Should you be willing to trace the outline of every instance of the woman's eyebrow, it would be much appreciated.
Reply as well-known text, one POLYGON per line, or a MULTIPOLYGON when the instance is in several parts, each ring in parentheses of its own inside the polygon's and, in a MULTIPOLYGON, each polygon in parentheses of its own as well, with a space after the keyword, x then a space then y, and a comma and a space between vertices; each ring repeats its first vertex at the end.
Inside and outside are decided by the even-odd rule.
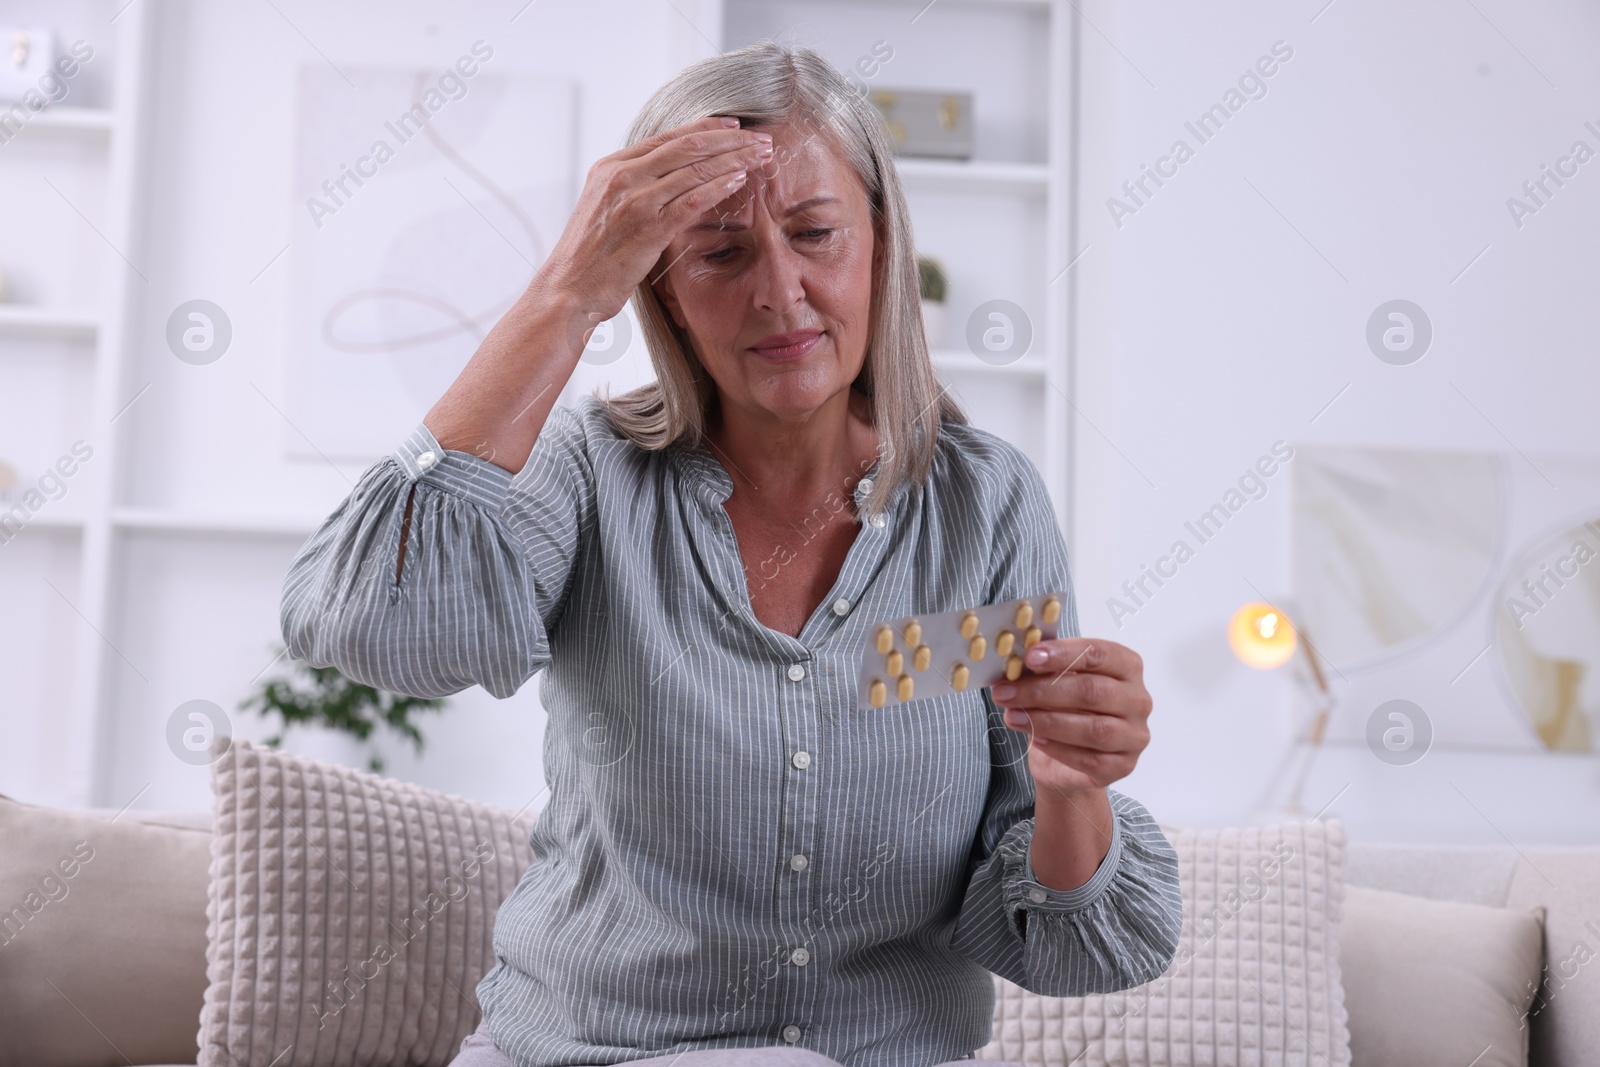
MULTIPOLYGON (((690 227, 688 232, 695 233, 711 230, 725 232, 741 231, 748 228, 747 223, 725 216, 719 220, 700 223, 690 227)), ((814 207, 831 203, 840 203, 839 198, 825 193, 799 202, 783 211, 782 217, 786 219, 814 207)))

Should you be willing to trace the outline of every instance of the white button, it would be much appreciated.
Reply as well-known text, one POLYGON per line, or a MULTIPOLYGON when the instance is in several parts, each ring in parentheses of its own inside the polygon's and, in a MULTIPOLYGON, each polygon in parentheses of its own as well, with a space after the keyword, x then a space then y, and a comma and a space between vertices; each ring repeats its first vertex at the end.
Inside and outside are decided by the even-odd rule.
POLYGON ((795 753, 792 758, 792 763, 795 768, 801 770, 807 769, 811 763, 811 758, 809 752, 801 750, 795 753))
POLYGON ((1028 895, 1029 899, 1035 903, 1044 903, 1047 899, 1047 893, 1041 888, 1036 887, 1029 890, 1028 895))
POLYGON ((858 485, 859 491, 863 494, 870 494, 873 488, 873 481, 869 478, 864 478, 859 481, 858 485))
POLYGON ((842 616, 848 613, 851 607, 851 603, 848 599, 840 598, 833 603, 832 610, 837 615, 842 616))
POLYGON ((810 954, 808 949, 801 947, 796 949, 791 953, 790 962, 797 966, 804 966, 810 962, 810 954))
POLYGON ((873 516, 870 521, 872 526, 879 528, 883 527, 886 521, 885 517, 880 513, 873 516))
POLYGON ((802 1035, 801 1029, 792 1023, 783 1027, 781 1031, 781 1035, 784 1041, 790 1044, 798 1043, 802 1035))
POLYGON ((795 872, 803 872, 808 866, 808 858, 803 854, 795 854, 788 863, 795 872))
POLYGON ((800 681, 805 677, 806 671, 804 665, 796 662, 789 667, 787 673, 789 678, 794 681, 800 681))
POLYGON ((438 460, 437 454, 430 450, 420 453, 416 458, 416 463, 418 467, 424 470, 431 468, 438 460))

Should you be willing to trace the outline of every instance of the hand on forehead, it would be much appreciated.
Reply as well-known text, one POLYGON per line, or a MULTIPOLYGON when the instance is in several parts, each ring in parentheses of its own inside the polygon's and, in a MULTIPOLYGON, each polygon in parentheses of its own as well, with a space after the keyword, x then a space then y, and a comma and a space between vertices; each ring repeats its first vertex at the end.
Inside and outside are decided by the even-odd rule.
POLYGON ((842 200, 861 187, 848 165, 841 159, 829 140, 813 126, 795 123, 746 127, 772 135, 774 149, 772 159, 752 169, 746 185, 705 212, 697 226, 712 223, 731 229, 743 229, 753 225, 756 210, 781 222, 799 205, 827 198, 842 200))

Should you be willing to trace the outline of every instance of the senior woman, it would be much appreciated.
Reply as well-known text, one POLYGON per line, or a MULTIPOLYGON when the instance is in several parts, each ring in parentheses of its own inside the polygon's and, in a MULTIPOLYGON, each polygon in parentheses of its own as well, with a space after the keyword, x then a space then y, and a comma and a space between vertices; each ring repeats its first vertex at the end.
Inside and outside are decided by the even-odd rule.
POLYGON ((816 53, 764 43, 700 62, 655 93, 634 124, 625 148, 596 162, 558 245, 421 425, 391 456, 375 464, 299 555, 286 582, 282 624, 294 655, 402 693, 443 696, 476 684, 504 698, 541 670, 548 800, 530 837, 536 859, 497 914, 494 965, 477 989, 484 1019, 454 1062, 475 1067, 618 1063, 929 1065, 966 1056, 988 1040, 995 973, 1045 995, 1114 991, 1156 978, 1172 960, 1181 920, 1175 854, 1145 808, 1106 786, 1129 773, 1148 740, 1149 701, 1137 654, 1114 642, 1079 637, 1064 545, 1039 473, 1020 451, 969 423, 935 380, 920 325, 910 219, 877 113, 816 53), (882 618, 932 613, 1054 592, 1064 595, 1063 637, 1033 646, 1019 681, 878 710, 858 710, 853 695, 863 628, 882 618), (658 380, 619 397, 585 396, 574 410, 554 406, 594 324, 618 314, 632 296, 658 380))

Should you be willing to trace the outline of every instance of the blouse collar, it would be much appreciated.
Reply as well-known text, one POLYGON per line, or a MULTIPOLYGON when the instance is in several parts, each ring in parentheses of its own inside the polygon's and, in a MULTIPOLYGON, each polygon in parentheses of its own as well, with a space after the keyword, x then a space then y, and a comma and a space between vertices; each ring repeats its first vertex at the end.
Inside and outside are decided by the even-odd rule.
MULTIPOLYGON (((675 464, 701 499, 713 507, 720 508, 733 492, 734 485, 731 477, 706 440, 702 440, 698 446, 691 449, 678 444, 671 445, 668 449, 675 464)), ((882 464, 881 455, 853 488, 853 495, 858 511, 870 495, 873 481, 878 477, 882 464)), ((901 485, 895 494, 887 503, 886 511, 893 517, 908 493, 907 485, 901 485)))

